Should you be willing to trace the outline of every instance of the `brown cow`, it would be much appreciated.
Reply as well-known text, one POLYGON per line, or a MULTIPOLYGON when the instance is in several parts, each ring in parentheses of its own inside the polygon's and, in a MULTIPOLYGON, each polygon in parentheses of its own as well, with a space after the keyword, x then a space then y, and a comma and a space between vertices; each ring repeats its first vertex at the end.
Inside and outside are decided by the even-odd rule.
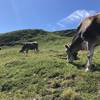
POLYGON ((72 61, 75 60, 75 55, 76 57, 75 53, 76 55, 80 49, 81 46, 84 41, 85 41, 87 47, 88 53, 87 59, 88 58, 86 65, 86 71, 87 71, 91 68, 92 64, 92 60, 94 49, 96 46, 100 44, 100 14, 96 14, 98 15, 91 16, 84 19, 79 26, 77 30, 77 32, 73 39, 72 44, 69 46, 66 45, 68 57, 68 61, 70 62, 74 62, 72 61))

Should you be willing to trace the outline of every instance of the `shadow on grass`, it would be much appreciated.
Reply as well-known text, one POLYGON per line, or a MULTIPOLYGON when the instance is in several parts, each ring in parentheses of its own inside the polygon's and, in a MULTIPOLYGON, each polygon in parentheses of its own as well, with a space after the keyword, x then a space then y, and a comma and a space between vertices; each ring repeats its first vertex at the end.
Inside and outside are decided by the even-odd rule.
MULTIPOLYGON (((96 71, 100 71, 100 64, 92 64, 91 70, 92 72, 96 71)), ((74 62, 70 63, 75 66, 79 69, 85 69, 85 64, 78 64, 74 62)))
MULTIPOLYGON (((71 62, 73 63, 69 63, 75 66, 79 69, 84 69, 85 71, 85 64, 78 63, 74 62, 71 62)), ((100 64, 92 64, 91 70, 92 72, 96 71, 100 71, 100 64)), ((65 54, 60 54, 56 56, 59 57, 61 59, 62 59, 66 60, 67 58, 65 54)))
POLYGON ((75 66, 79 69, 85 69, 85 64, 80 64, 73 62, 71 63, 69 63, 75 66))
POLYGON ((100 71, 100 64, 93 64, 91 68, 93 72, 94 71, 100 71))

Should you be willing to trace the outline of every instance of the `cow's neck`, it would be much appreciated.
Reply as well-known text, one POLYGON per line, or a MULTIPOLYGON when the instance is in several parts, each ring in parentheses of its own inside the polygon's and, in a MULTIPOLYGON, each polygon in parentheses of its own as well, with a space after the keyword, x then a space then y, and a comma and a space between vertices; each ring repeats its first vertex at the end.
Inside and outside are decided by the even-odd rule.
POLYGON ((77 38, 71 45, 70 48, 71 52, 76 53, 74 52, 78 52, 81 48, 81 47, 83 40, 81 38, 77 38))

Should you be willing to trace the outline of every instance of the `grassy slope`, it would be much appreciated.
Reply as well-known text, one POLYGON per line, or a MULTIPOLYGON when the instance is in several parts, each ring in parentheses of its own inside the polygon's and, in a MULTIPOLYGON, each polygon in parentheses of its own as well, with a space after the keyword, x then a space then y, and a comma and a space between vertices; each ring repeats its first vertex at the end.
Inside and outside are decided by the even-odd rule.
POLYGON ((49 35, 45 37, 46 38, 40 36, 36 37, 36 40, 38 40, 40 47, 40 51, 39 53, 35 53, 31 51, 30 52, 27 56, 23 55, 18 52, 21 47, 20 46, 8 47, 3 47, 1 51, 0 52, 0 100, 33 100, 34 97, 38 100, 99 100, 100 96, 100 58, 99 60, 100 54, 99 47, 95 50, 95 54, 94 58, 95 68, 93 72, 84 72, 84 67, 81 65, 85 64, 86 58, 86 52, 79 52, 79 57, 80 55, 81 60, 75 61, 75 64, 71 64, 67 63, 66 58, 65 60, 66 56, 64 49, 64 45, 65 43, 70 41, 70 37, 58 36, 60 35, 49 34, 49 35))

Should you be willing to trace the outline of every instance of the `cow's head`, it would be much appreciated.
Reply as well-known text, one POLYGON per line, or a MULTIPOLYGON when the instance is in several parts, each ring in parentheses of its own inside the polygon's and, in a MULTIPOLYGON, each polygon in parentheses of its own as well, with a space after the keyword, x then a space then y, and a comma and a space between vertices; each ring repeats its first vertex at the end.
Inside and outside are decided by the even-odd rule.
POLYGON ((70 63, 74 61, 75 60, 79 59, 77 56, 78 53, 76 52, 72 52, 75 51, 71 49, 70 45, 65 45, 67 56, 68 62, 70 62, 70 63))

